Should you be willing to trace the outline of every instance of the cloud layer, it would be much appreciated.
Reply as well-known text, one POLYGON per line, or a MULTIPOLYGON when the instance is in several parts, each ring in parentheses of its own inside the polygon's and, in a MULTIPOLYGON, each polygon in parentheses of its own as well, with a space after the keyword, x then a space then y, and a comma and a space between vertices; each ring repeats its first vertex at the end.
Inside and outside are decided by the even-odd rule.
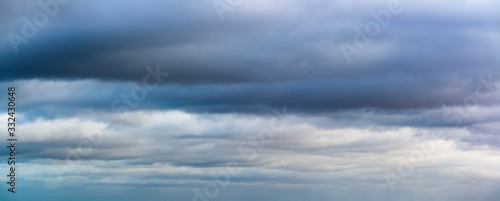
MULTIPOLYGON (((21 0, 0 2, 0 87, 16 86, 20 140, 19 200, 196 200, 199 191, 209 200, 430 200, 497 200, 500 180, 499 163, 500 96, 498 92, 500 71, 498 2, 490 0, 476 1, 386 1, 254 0, 235 5, 225 1, 150 0, 146 3, 135 1, 21 0), (220 19, 213 2, 232 7, 223 13, 224 20, 220 19), (355 53, 345 54, 341 44, 348 44, 355 53), (396 5, 401 11, 387 16, 392 5, 396 5), (227 174, 228 164, 233 164, 239 171, 227 174), (377 26, 381 29, 374 34, 367 34, 377 26), (220 183, 220 178, 229 178, 227 183, 220 183)), ((6 107, 7 101, 0 98, 0 104, 6 107)), ((0 169, 7 169, 6 164, 0 164, 0 169)))

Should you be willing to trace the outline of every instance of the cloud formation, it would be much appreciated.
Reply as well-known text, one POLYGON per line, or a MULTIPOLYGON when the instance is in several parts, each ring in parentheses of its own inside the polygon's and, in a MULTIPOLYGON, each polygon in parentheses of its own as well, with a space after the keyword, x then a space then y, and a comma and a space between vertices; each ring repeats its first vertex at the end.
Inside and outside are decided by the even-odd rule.
MULTIPOLYGON (((150 0, 146 3, 137 1, 21 0, 0 2, 0 89, 15 85, 18 89, 17 95, 20 143, 19 200, 196 200, 199 191, 210 200, 452 200, 498 200, 500 174, 498 170, 500 106, 500 58, 498 47, 500 40, 498 2, 493 0, 473 1, 390 0, 362 1, 338 0, 333 1, 265 0, 244 1, 225 13, 223 22, 213 5, 215 1, 150 0), (393 13, 377 34, 361 36, 371 22, 377 23, 390 4, 399 5, 401 12, 393 13), (242 171, 230 175, 227 187, 219 183, 206 194, 207 186, 220 179, 231 162, 242 171), (348 44, 360 49, 347 60, 340 44, 348 44), (159 81, 151 71, 170 73, 159 81), (279 129, 275 126, 285 117, 288 123, 279 129), (401 167, 411 172, 407 177, 401 167)), ((7 100, 0 98, 0 105, 7 105, 7 100)), ((0 152, 3 158, 9 153, 0 152)))

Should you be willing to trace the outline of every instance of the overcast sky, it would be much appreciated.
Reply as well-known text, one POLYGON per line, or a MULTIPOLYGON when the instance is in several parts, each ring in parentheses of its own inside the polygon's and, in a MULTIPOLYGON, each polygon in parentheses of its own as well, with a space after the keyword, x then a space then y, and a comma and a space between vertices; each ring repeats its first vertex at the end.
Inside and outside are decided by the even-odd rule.
MULTIPOLYGON (((126 201, 147 200, 204 201, 303 201, 307 200, 400 201, 496 201, 500 195, 500 64, 500 2, 492 0, 419 0, 157 0, 140 1, 124 0, 0 0, 0 89, 17 86, 18 180, 15 197, 7 191, 7 177, 2 177, 1 199, 50 201, 67 200, 126 201)), ((7 98, 1 98, 2 111, 7 111, 7 98)), ((7 162, 1 162, 2 173, 8 173, 7 162)), ((3 147, 0 156, 8 159, 8 150, 3 147)), ((6 130, 8 126, 4 122, 0 128, 6 130)))

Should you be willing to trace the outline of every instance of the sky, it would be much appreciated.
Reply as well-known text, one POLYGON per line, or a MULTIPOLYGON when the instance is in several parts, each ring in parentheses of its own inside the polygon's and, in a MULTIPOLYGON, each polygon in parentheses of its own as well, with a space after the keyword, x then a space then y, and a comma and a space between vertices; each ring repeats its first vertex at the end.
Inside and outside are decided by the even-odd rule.
MULTIPOLYGON (((0 89, 4 90, 0 103, 2 119, 7 119, 7 87, 16 86, 17 137, 16 194, 9 192, 8 177, 1 176, 0 200, 77 201, 170 201, 306 201, 310 200, 395 201, 496 201, 500 195, 500 56, 500 2, 492 0, 369 0, 147 0, 0 0, 0 89)), ((9 174, 7 133, 3 131, 0 168, 1 174, 9 174)), ((5 120, 0 126, 4 131, 8 128, 5 120)))

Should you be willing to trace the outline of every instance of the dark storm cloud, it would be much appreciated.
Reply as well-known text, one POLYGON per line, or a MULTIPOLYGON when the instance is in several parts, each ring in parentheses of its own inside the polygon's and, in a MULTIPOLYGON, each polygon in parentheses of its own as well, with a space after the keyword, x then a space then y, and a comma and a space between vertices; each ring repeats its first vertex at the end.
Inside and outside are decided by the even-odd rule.
MULTIPOLYGON (((143 87, 138 83, 126 83, 102 82, 89 80, 83 81, 45 81, 35 80, 18 82, 19 91, 19 103, 29 119, 35 119, 38 115, 51 118, 63 115, 71 116, 80 113, 89 113, 97 110, 115 112, 122 111, 177 109, 198 113, 229 113, 233 112, 267 114, 274 108, 280 109, 286 107, 289 112, 307 114, 328 113, 333 112, 335 117, 348 119, 357 118, 356 114, 371 113, 388 114, 387 118, 378 120, 391 124, 410 123, 415 126, 420 125, 428 125, 439 126, 456 124, 454 121, 444 122, 442 107, 458 107, 446 116, 470 113, 468 106, 480 106, 484 107, 493 106, 499 101, 500 97, 495 88, 489 91, 480 80, 462 80, 458 79, 451 81, 458 86, 448 88, 444 91, 433 86, 440 85, 448 85, 448 82, 439 80, 423 83, 410 77, 399 77, 383 80, 366 78, 335 80, 310 80, 261 84, 255 83, 195 85, 162 85, 150 91, 130 90, 143 87), (402 115, 413 118, 391 118, 390 115, 402 115), (352 114, 337 113, 351 110, 352 114)), ((7 88, 7 82, 0 85, 7 88)), ((466 124, 466 120, 460 123, 466 124)))
MULTIPOLYGON (((142 68, 152 62, 163 64, 173 76, 166 83, 194 84, 199 83, 277 82, 287 80, 300 80, 305 78, 348 79, 368 75, 383 79, 389 76, 401 76, 418 75, 418 81, 424 82, 449 76, 465 77, 487 72, 498 74, 498 53, 494 51, 499 28, 492 26, 499 16, 490 9, 480 11, 478 6, 462 11, 425 10, 411 9, 427 4, 402 2, 407 5, 401 14, 392 16, 391 24, 382 31, 381 35, 372 39, 371 45, 359 54, 352 55, 353 63, 347 64, 338 46, 341 42, 353 43, 355 26, 361 27, 373 18, 369 15, 371 9, 378 10, 386 8, 384 1, 354 8, 344 1, 336 1, 322 6, 320 1, 301 2, 297 1, 281 2, 280 8, 271 3, 266 3, 264 11, 251 13, 249 9, 256 5, 248 3, 248 8, 230 13, 233 17, 223 22, 218 20, 210 2, 151 1, 144 5, 130 1, 118 3, 111 1, 92 3, 88 1, 72 1, 60 7, 60 12, 47 23, 28 43, 19 46, 19 54, 14 52, 6 35, 10 32, 21 34, 22 16, 30 17, 40 9, 35 4, 19 13, 7 13, 3 22, 2 34, 1 63, 3 67, 0 80, 40 78, 45 79, 76 79, 93 78, 105 80, 119 80, 134 81, 142 79, 142 68), (415 68, 416 63, 432 49, 428 65, 415 68), (378 58, 374 59, 370 56, 376 49, 378 58), (346 7, 351 9, 350 15, 346 16, 346 7), (387 44, 383 49, 378 47, 387 44)), ((460 7, 460 3, 453 6, 451 2, 440 6, 460 7)))
MULTIPOLYGON (((42 8, 24 1, 28 6, 11 8, 20 13, 6 12, 2 30, 1 61, 0 80, 29 79, 61 79, 65 80, 90 79, 140 82, 147 73, 144 68, 148 65, 161 64, 163 70, 172 74, 162 84, 169 85, 150 94, 147 106, 155 108, 180 108, 195 111, 229 112, 234 111, 255 111, 261 108, 288 106, 297 111, 317 112, 369 107, 385 109, 428 108, 462 104, 465 97, 473 92, 478 76, 492 75, 495 82, 500 74, 500 63, 496 45, 498 41, 498 27, 493 26, 499 17, 492 9, 481 10, 485 5, 473 5, 468 9, 462 8, 464 3, 440 3, 438 7, 450 6, 462 9, 456 10, 419 9, 430 2, 402 2, 403 12, 393 16, 389 26, 383 29, 380 35, 372 38, 369 46, 360 53, 351 55, 352 62, 348 64, 338 46, 342 42, 353 44, 355 35, 354 27, 362 27, 373 18, 369 14, 371 9, 378 11, 386 8, 383 1, 353 8, 347 1, 337 1, 322 5, 320 1, 294 1, 259 4, 248 3, 247 7, 230 13, 232 17, 222 22, 218 20, 210 2, 153 1, 143 4, 130 1, 123 3, 104 1, 98 3, 86 1, 73 1, 60 6, 59 11, 28 43, 19 45, 19 52, 15 53, 6 34, 12 32, 21 34, 23 16, 30 17, 42 8), (260 12, 249 10, 262 7, 266 8, 260 12), (346 14, 345 8, 351 9, 352 13, 346 14)), ((92 107, 107 107, 100 101, 84 101, 92 107)))
MULTIPOLYGON (((6 36, 10 33, 22 34, 23 17, 30 18, 42 8, 29 0, 15 5, 3 2, 2 41, 0 48, 0 81, 35 79, 43 81, 18 82, 22 89, 20 102, 28 118, 33 120, 38 116, 57 117, 95 110, 113 110, 112 103, 117 101, 128 110, 179 109, 195 113, 214 112, 268 113, 271 108, 286 108, 297 113, 336 113, 333 118, 339 117, 338 112, 351 110, 363 113, 363 107, 381 114, 403 112, 406 116, 400 119, 389 117, 377 121, 383 124, 423 126, 451 126, 455 121, 445 121, 441 110, 435 115, 422 114, 421 109, 439 109, 445 106, 467 107, 467 97, 476 95, 477 87, 483 86, 479 92, 492 96, 476 103, 482 107, 498 104, 495 83, 500 75, 500 61, 496 45, 498 41, 498 27, 493 26, 499 16, 491 7, 497 3, 487 2, 472 4, 465 1, 436 3, 431 9, 427 9, 430 1, 413 2, 401 1, 402 13, 392 16, 390 24, 381 31, 361 53, 351 55, 352 63, 347 63, 338 45, 343 42, 353 44, 356 34, 354 27, 362 27, 374 18, 369 14, 371 10, 379 11, 386 8, 386 1, 371 1, 367 5, 354 5, 349 1, 335 1, 331 2, 307 1, 248 2, 237 10, 227 13, 226 21, 220 21, 210 2, 151 1, 146 4, 129 1, 118 3, 107 1, 92 2, 75 0, 60 6, 58 13, 47 22, 27 44, 21 44, 16 54, 6 36), (171 73, 156 89, 147 92, 145 100, 130 108, 131 87, 141 86, 143 78, 149 74, 145 67, 160 64, 161 71, 171 73), (483 77, 488 86, 478 78, 483 77)), ((462 121, 460 127, 474 122, 462 121)))

